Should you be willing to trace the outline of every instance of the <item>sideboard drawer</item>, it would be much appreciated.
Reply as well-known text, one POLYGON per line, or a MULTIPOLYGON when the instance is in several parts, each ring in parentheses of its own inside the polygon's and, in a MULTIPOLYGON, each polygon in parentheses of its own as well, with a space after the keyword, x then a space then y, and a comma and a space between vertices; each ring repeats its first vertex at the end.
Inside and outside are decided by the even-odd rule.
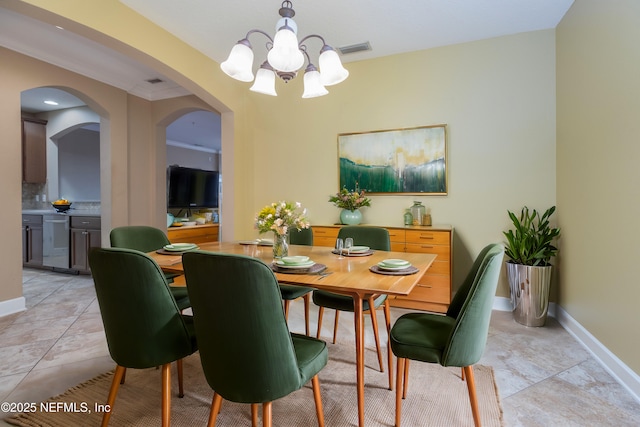
POLYGON ((336 240, 340 229, 339 227, 330 227, 312 226, 313 240, 314 246, 320 246, 335 247, 336 240))
POLYGON ((446 261, 439 261, 439 256, 433 263, 426 274, 449 275, 451 274, 450 262, 446 261))
POLYGON ((395 242, 404 244, 405 242, 405 232, 404 230, 396 229, 388 229, 389 235, 390 240, 392 244, 395 242))
POLYGON ((426 274, 407 297, 397 297, 398 300, 406 299, 420 301, 428 301, 433 303, 450 304, 450 295, 449 280, 448 276, 430 275, 426 274))
POLYGON ((415 253, 424 253, 433 254, 437 255, 436 261, 450 261, 450 253, 451 251, 450 246, 424 244, 406 243, 406 252, 415 253))
POLYGON ((448 232, 433 231, 411 230, 406 230, 406 243, 419 243, 423 244, 444 245, 450 245, 450 233, 448 232))
POLYGON ((215 242, 219 240, 219 224, 207 224, 203 225, 176 227, 168 228, 167 235, 171 243, 178 243, 182 242, 195 243, 200 243, 215 242))

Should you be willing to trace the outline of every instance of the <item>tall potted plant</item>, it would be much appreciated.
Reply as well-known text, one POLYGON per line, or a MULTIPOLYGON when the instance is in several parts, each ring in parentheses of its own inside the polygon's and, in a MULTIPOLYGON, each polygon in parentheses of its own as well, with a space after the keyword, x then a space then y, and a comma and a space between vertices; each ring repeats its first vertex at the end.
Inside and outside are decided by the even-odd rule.
POLYGON ((543 326, 546 320, 549 302, 549 293, 552 269, 550 261, 557 253, 558 250, 553 241, 560 236, 560 229, 550 226, 549 220, 556 209, 555 205, 546 210, 542 215, 534 209, 530 211, 525 205, 519 217, 508 210, 508 213, 514 227, 503 234, 507 237, 505 252, 508 258, 506 264, 514 317, 517 322, 527 326, 543 326))

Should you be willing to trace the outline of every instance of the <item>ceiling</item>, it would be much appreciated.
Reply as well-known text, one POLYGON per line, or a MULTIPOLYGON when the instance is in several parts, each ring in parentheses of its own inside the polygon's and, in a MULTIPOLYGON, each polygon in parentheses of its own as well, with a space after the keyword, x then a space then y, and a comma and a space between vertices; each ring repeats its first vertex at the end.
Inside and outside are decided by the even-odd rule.
MULTIPOLYGON (((344 63, 517 33, 555 28, 574 0, 351 0, 347 1, 327 0, 293 0, 299 39, 310 34, 320 34, 334 49, 369 42, 371 50, 341 55, 344 63)), ((154 70, 88 39, 0 7, 0 45, 106 83, 148 100, 164 99, 189 94, 186 90, 154 70), (148 81, 160 79, 155 85, 148 81)), ((188 0, 119 0, 124 4, 175 35, 217 62, 224 61, 233 45, 251 29, 261 29, 273 36, 281 1, 252 0, 216 1, 188 0)), ((215 113, 184 117, 168 131, 167 138, 181 143, 220 149, 219 137, 213 141, 208 132, 219 130, 219 117, 215 113), (218 123, 209 123, 210 118, 218 123)), ((58 107, 44 107, 43 97, 53 95, 37 90, 23 96, 23 108, 34 112, 75 106, 82 102, 68 93, 58 107)), ((254 33, 250 38, 255 54, 256 68, 266 55, 266 37, 254 33)), ((312 62, 317 62, 317 52, 321 46, 312 38, 308 43, 312 62)))

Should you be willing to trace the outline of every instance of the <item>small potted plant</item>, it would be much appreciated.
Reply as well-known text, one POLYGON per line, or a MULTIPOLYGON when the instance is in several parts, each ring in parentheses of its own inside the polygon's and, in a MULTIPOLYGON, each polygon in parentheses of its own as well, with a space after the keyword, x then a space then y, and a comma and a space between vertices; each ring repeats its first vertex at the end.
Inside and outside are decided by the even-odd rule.
POLYGON ((510 287, 514 318, 519 323, 529 326, 543 326, 547 316, 552 267, 550 260, 556 255, 558 250, 554 242, 560 235, 560 229, 550 226, 549 220, 556 209, 555 205, 546 210, 542 215, 534 209, 530 211, 525 205, 518 218, 514 213, 507 211, 513 224, 514 228, 503 233, 507 239, 504 251, 508 258, 506 263, 508 279, 510 287))
POLYGON ((362 214, 359 209, 366 206, 366 207, 370 206, 371 200, 365 196, 365 190, 359 191, 358 190, 350 191, 345 188, 343 188, 334 195, 330 196, 329 201, 341 209, 340 218, 342 224, 351 225, 359 225, 362 221, 362 214))

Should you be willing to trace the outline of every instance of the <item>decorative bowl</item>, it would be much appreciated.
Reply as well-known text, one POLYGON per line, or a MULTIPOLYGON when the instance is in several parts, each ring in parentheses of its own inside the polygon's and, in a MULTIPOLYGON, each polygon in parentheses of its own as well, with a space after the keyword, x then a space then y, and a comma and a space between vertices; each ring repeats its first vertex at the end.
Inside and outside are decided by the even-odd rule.
POLYGON ((52 205, 57 212, 65 212, 69 210, 71 205, 71 203, 65 204, 58 204, 52 203, 52 205))

